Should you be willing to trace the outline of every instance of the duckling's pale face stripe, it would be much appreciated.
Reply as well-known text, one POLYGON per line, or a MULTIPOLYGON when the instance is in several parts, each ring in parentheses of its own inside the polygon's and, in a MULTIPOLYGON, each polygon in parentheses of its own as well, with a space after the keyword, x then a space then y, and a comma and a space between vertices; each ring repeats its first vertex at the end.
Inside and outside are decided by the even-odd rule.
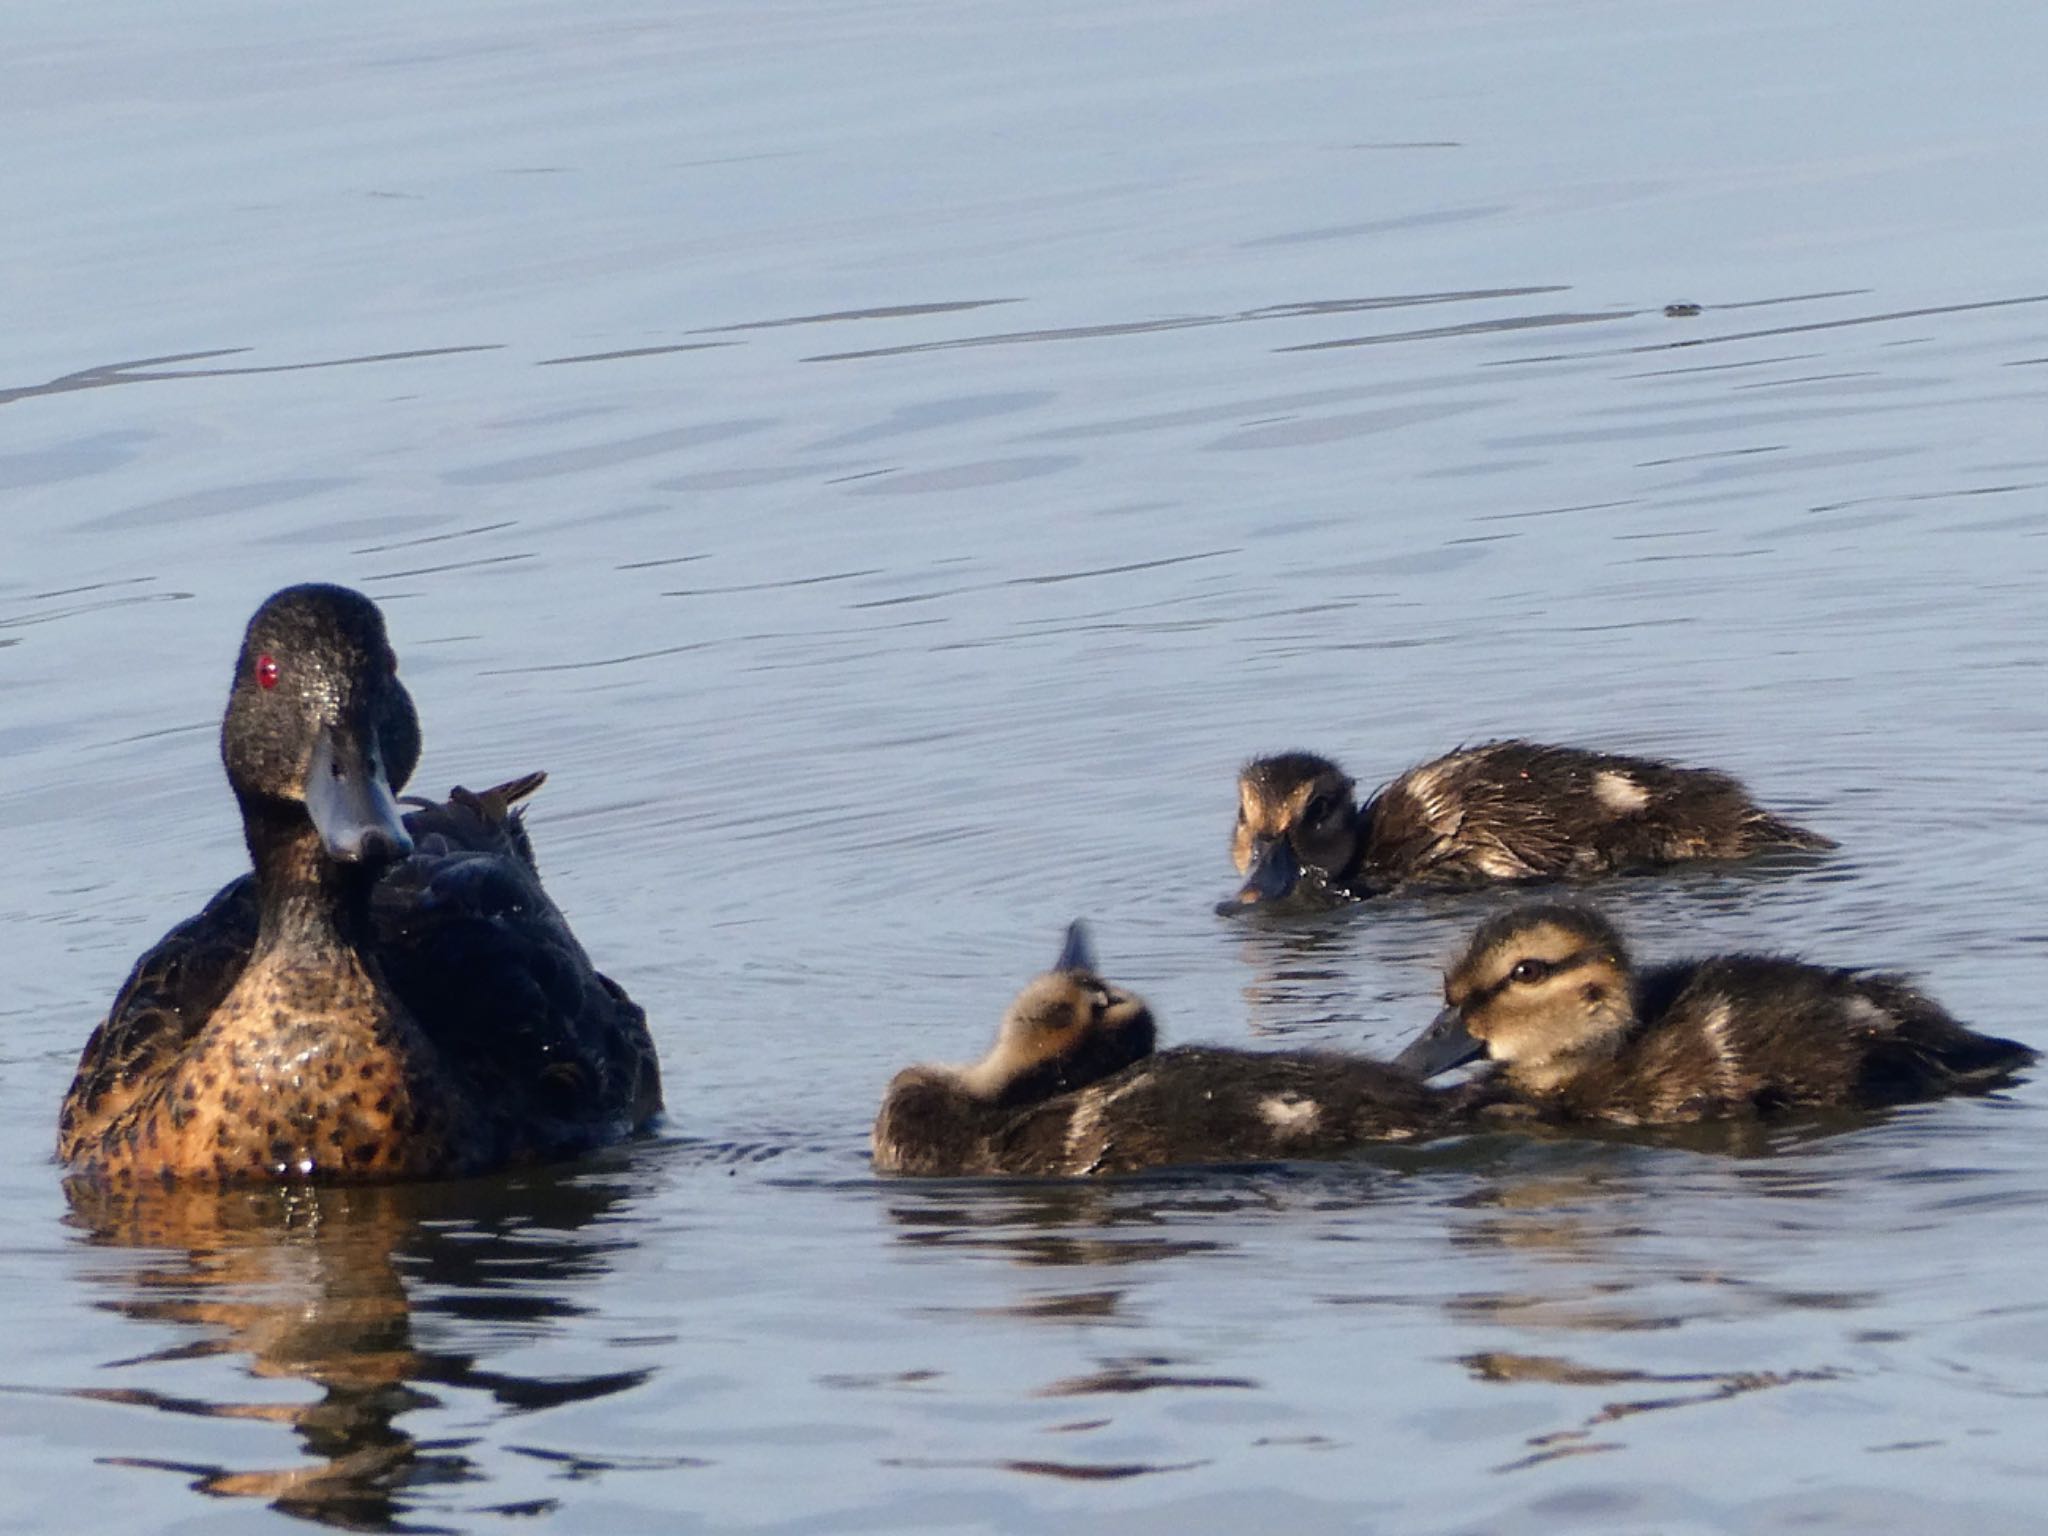
POLYGON ((1649 794, 1643 787, 1623 773, 1612 770, 1603 770, 1596 774, 1593 781, 1593 792, 1596 799, 1613 811, 1625 814, 1641 811, 1649 803, 1649 794))

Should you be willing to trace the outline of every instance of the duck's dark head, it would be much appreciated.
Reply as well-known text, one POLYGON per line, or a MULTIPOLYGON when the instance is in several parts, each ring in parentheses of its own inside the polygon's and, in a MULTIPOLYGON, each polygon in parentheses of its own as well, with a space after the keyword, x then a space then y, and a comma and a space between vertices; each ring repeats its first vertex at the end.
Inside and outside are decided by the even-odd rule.
POLYGON ((412 848, 393 795, 408 780, 420 754, 420 729, 412 701, 396 674, 396 662, 379 609, 365 596, 337 585, 311 584, 285 588, 268 599, 250 621, 238 659, 222 734, 222 761, 246 817, 272 822, 309 819, 330 859, 350 864, 374 864, 405 856, 412 848))
POLYGON ((1313 754, 1296 752, 1254 759, 1238 775, 1239 810, 1233 836, 1233 859, 1245 881, 1234 897, 1218 906, 1221 913, 1281 900, 1294 893, 1306 873, 1326 882, 1340 878, 1357 859, 1361 832, 1353 781, 1333 762, 1313 754))
POLYGON ((1084 924, 1071 924, 1054 968, 1029 982, 1004 1015, 995 1044, 986 1058, 960 1075, 974 1096, 1000 1104, 1025 1104, 1085 1087, 1151 1054, 1156 1034, 1153 1016, 1143 999, 1102 979, 1084 924))
POLYGON ((1395 1062, 1426 1077, 1483 1056, 1499 1063, 1519 1085, 1537 1093, 1558 1087, 1594 1060, 1613 1054, 1633 1021, 1632 977, 1627 949, 1615 927, 1591 907, 1569 903, 1544 903, 1513 908, 1482 923, 1459 959, 1446 970, 1444 988, 1446 1007, 1395 1062))

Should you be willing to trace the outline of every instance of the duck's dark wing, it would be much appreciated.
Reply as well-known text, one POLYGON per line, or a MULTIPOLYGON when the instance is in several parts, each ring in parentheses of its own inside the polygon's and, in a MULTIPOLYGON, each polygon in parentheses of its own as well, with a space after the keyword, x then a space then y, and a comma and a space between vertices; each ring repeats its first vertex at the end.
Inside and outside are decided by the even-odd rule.
POLYGON ((457 786, 445 801, 437 802, 405 796, 405 824, 415 843, 415 856, 386 872, 380 883, 405 882, 417 874, 420 860, 461 853, 497 854, 512 858, 537 874, 537 865, 524 823, 523 802, 545 783, 545 772, 533 772, 478 793, 457 786))
POLYGON ((538 784, 538 776, 476 796, 458 788, 446 803, 422 812, 415 852, 382 876, 371 900, 375 955, 386 979, 433 1044, 447 1071, 471 1090, 490 1116, 506 1128, 508 1161, 562 1156, 608 1140, 650 1119, 662 1106, 658 1068, 644 1013, 611 979, 598 972, 540 883, 516 801, 538 784))
POLYGON ((106 1123, 132 1097, 142 1091, 203 1026, 240 977, 257 938, 258 910, 253 876, 245 875, 222 888, 199 913, 174 927, 134 964, 106 1017, 88 1039, 60 1113, 59 1152, 66 1157, 75 1126, 106 1123))

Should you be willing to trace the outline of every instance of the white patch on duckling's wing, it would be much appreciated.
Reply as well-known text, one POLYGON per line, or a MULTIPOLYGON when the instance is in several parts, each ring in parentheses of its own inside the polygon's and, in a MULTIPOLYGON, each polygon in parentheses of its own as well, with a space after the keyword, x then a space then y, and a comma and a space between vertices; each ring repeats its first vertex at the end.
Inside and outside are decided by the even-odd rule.
POLYGON ((1741 1062, 1727 1035, 1732 1021, 1732 1009, 1726 998, 1714 1002, 1701 1020, 1700 1029, 1701 1035, 1717 1054, 1717 1085, 1724 1097, 1732 1096, 1738 1091, 1741 1062))
POLYGON ((1292 1092, 1266 1097, 1258 1106, 1260 1114, 1273 1129, 1284 1134, 1299 1136, 1311 1134, 1316 1129, 1321 1117, 1321 1107, 1316 1101, 1292 1092))
POLYGON ((1456 803, 1448 794, 1449 769, 1457 759, 1448 758, 1412 769, 1401 778, 1400 787, 1418 809, 1422 819, 1434 829, 1441 831, 1452 829, 1459 818, 1456 803))
POLYGON ((1897 1028, 1899 1021, 1891 1012, 1869 997, 1859 994, 1853 994, 1841 1000, 1841 1020, 1845 1027, 1854 1032, 1878 1035, 1892 1034, 1897 1028))
POLYGON ((1068 1172, 1085 1175, 1098 1172, 1111 1150, 1113 1137, 1103 1133, 1103 1116, 1112 1104, 1150 1081, 1150 1073, 1145 1071, 1112 1088, 1099 1085, 1079 1090, 1068 1124, 1065 1140, 1065 1160, 1068 1172))
POLYGON ((1648 805, 1650 797, 1648 791, 1624 773, 1612 770, 1602 770, 1593 777, 1593 795, 1602 805, 1619 814, 1628 814, 1641 811, 1648 805))
POLYGON ((1503 842, 1495 839, 1492 847, 1475 850, 1473 856, 1474 865, 1482 873, 1491 878, 1507 881, 1525 879, 1537 873, 1528 862, 1511 851, 1503 842))

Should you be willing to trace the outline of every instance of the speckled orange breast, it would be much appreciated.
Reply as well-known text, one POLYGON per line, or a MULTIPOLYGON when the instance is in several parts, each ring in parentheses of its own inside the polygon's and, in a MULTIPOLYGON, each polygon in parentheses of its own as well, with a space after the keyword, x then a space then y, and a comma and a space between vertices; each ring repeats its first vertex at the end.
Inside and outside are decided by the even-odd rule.
POLYGON ((440 1076, 432 1047, 352 955, 336 965, 288 961, 259 955, 177 1062, 136 1096, 110 1095, 114 1113, 83 1117, 70 1128, 60 1152, 77 1171, 121 1181, 144 1178, 395 1180, 456 1174, 493 1161, 483 1120, 440 1076))

